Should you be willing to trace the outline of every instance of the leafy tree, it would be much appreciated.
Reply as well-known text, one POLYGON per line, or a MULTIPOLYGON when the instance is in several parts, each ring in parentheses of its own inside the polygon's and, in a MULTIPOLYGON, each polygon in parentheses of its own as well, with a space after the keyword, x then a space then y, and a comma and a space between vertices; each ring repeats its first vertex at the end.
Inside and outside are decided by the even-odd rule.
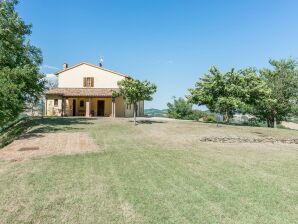
POLYGON ((35 98, 39 98, 43 90, 44 84, 42 80, 43 75, 39 72, 39 67, 42 62, 41 50, 30 44, 29 40, 25 39, 31 34, 31 25, 27 25, 19 16, 15 10, 15 7, 18 2, 17 0, 6 0, 4 1, 0 1, 0 94, 1 98, 0 109, 0 126, 16 118, 25 108, 26 102, 35 98))
POLYGON ((136 118, 138 109, 137 104, 137 102, 142 101, 146 101, 144 100, 150 101, 153 99, 151 95, 155 93, 157 88, 158 87, 154 84, 153 84, 148 81, 147 80, 143 81, 132 79, 125 79, 118 82, 119 89, 118 91, 114 91, 113 94, 114 97, 121 96, 125 99, 127 104, 131 104, 133 105, 134 115, 134 122, 136 126, 136 118))
POLYGON ((291 116, 297 114, 298 108, 298 79, 297 62, 291 58, 286 60, 269 60, 270 64, 273 66, 273 70, 268 69, 264 69, 259 72, 255 69, 251 68, 244 69, 236 72, 233 70, 222 75, 217 68, 212 67, 206 75, 196 83, 195 88, 190 90, 190 96, 187 96, 191 103, 195 103, 199 105, 206 105, 211 112, 224 114, 229 118, 233 116, 236 112, 249 113, 254 115, 262 120, 267 121, 268 127, 276 127, 276 122, 286 119, 287 116, 291 116))
POLYGON ((297 61, 291 59, 284 60, 270 60, 269 62, 273 69, 264 69, 260 71, 261 78, 263 78, 270 90, 268 97, 255 107, 255 114, 262 119, 267 121, 268 127, 276 127, 276 122, 284 120, 288 116, 294 115, 297 111, 298 89, 298 78, 297 61))
POLYGON ((19 96, 20 96, 21 93, 19 88, 17 84, 16 84, 6 75, 12 71, 8 68, 5 68, 0 70, 0 121, 0 126, 2 126, 10 121, 14 120, 22 109, 23 107, 22 102, 19 96))
POLYGON ((195 87, 194 89, 189 89, 191 95, 187 97, 190 103, 201 105, 206 105, 211 112, 216 112, 218 107, 217 103, 219 98, 220 97, 224 95, 224 78, 222 74, 220 73, 219 69, 213 66, 209 69, 209 73, 205 74, 200 80, 196 82, 195 87))
POLYGON ((208 74, 207 74, 197 82, 194 89, 190 89, 190 96, 188 96, 189 102, 201 105, 205 105, 211 112, 225 115, 227 122, 236 112, 249 113, 253 113, 256 106, 266 100, 270 91, 265 81, 259 77, 256 70, 252 68, 236 71, 234 69, 222 75, 216 67, 211 67, 208 74))
POLYGON ((173 103, 170 103, 170 102, 167 104, 168 108, 168 115, 170 118, 179 119, 192 120, 193 118, 194 112, 193 114, 192 104, 186 100, 182 98, 175 99, 177 98, 173 97, 173 103))
POLYGON ((223 75, 221 73, 217 67, 211 67, 208 73, 196 83, 194 89, 189 89, 191 95, 187 97, 191 103, 201 105, 205 105, 210 111, 214 113, 218 113, 226 115, 227 120, 233 116, 240 108, 244 108, 244 104, 241 99, 244 94, 243 85, 243 77, 237 72, 233 69, 229 72, 223 75))

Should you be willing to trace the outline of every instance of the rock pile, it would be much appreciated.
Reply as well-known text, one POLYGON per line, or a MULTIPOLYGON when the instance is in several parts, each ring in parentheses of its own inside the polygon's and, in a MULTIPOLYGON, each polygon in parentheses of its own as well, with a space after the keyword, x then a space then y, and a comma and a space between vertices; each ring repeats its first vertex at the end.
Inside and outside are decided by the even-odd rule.
POLYGON ((222 137, 205 137, 200 139, 203 142, 211 142, 230 143, 273 143, 294 144, 298 144, 298 139, 279 139, 270 137, 266 138, 240 138, 222 137))

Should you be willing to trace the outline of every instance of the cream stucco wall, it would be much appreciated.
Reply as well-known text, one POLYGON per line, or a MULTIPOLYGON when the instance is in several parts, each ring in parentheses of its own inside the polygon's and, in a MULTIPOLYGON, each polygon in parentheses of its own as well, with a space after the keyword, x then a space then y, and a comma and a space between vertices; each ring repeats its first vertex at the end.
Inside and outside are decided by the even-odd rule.
MULTIPOLYGON (((117 82, 125 79, 125 77, 106 70, 89 65, 84 63, 65 71, 61 72, 58 76, 58 88, 84 88, 83 81, 85 77, 94 77, 94 88, 118 88, 117 82)), ((62 105, 64 105, 65 116, 73 116, 73 100, 76 99, 76 116, 83 116, 86 112, 86 102, 90 100, 90 111, 93 116, 97 116, 97 100, 104 100, 105 104, 104 116, 108 117, 112 115, 112 98, 65 98, 62 104, 62 97, 58 96, 47 96, 46 107, 46 115, 51 116, 62 116, 62 105), (58 106, 54 107, 54 99, 58 99, 58 106), (84 106, 80 108, 80 102, 82 99, 84 102, 84 106)), ((116 117, 133 117, 133 105, 127 106, 123 97, 118 97, 115 101, 115 107, 116 117)), ((144 116, 144 101, 138 103, 138 116, 144 116)))
POLYGON ((116 117, 125 117, 125 100, 124 102, 123 97, 118 97, 115 99, 115 103, 116 107, 115 106, 116 117))
MULTIPOLYGON (((97 117, 97 101, 102 99, 105 103, 104 110, 104 116, 108 117, 112 117, 112 98, 66 98, 64 100, 64 104, 65 116, 73 116, 73 100, 77 101, 76 102, 76 111, 75 116, 84 116, 86 113, 86 102, 90 100, 90 112, 93 116, 97 117), (82 107, 80 105, 80 101, 83 101, 84 103, 82 107)), ((46 102, 45 101, 46 107, 46 116, 62 116, 62 98, 59 96, 48 96, 46 102), (58 106, 54 106, 54 100, 58 98, 58 106)), ((116 117, 133 117, 133 105, 127 105, 123 99, 123 97, 117 97, 115 101, 115 107, 116 117)), ((139 101, 138 104, 138 116, 144 116, 144 101, 139 101)))
MULTIPOLYGON (((124 101, 125 109, 125 117, 133 117, 133 105, 127 105, 124 101)), ((138 107, 137 116, 144 116, 144 101, 140 101, 137 103, 138 107)))
POLYGON ((62 98, 59 96, 48 96, 45 103, 46 105, 45 104, 46 110, 46 116, 61 116, 62 110, 62 98), (58 99, 58 106, 54 106, 54 99, 58 99))
POLYGON ((61 88, 83 88, 83 78, 86 77, 94 77, 94 88, 118 88, 117 82, 123 79, 125 79, 125 77, 114 73, 97 68, 86 64, 81 64, 81 65, 65 71, 59 74, 58 77, 58 87, 61 88))

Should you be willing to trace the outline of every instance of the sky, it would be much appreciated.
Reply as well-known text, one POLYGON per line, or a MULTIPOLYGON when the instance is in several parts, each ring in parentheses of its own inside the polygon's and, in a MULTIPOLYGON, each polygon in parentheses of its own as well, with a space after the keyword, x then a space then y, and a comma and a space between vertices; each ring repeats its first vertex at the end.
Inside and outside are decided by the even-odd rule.
POLYGON ((54 73, 61 69, 64 62, 73 65, 85 61, 97 65, 101 56, 104 60, 104 67, 113 70, 129 75, 137 79, 150 81, 156 84, 158 88, 153 100, 145 103, 145 108, 153 108, 164 109, 173 96, 182 97, 188 94, 188 89, 194 87, 195 82, 207 72, 211 65, 215 65, 224 72, 233 68, 238 69, 251 66, 258 68, 269 67, 268 60, 292 57, 296 59, 298 55, 298 0, 249 0, 245 1, 235 0, 80 0, 20 0, 17 10, 25 22, 33 25, 30 42, 42 50, 44 60, 41 71, 47 74, 54 73))

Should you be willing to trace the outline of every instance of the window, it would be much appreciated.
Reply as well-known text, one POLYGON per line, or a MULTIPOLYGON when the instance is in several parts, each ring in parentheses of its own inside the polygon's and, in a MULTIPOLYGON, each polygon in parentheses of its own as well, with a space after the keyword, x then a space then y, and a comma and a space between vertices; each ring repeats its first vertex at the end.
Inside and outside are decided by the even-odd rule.
POLYGON ((81 100, 80 103, 80 107, 84 107, 84 100, 81 100))
POLYGON ((58 105, 58 99, 54 99, 54 106, 57 107, 58 105))
POLYGON ((94 87, 94 78, 92 77, 84 77, 83 82, 83 86, 86 87, 94 87))

